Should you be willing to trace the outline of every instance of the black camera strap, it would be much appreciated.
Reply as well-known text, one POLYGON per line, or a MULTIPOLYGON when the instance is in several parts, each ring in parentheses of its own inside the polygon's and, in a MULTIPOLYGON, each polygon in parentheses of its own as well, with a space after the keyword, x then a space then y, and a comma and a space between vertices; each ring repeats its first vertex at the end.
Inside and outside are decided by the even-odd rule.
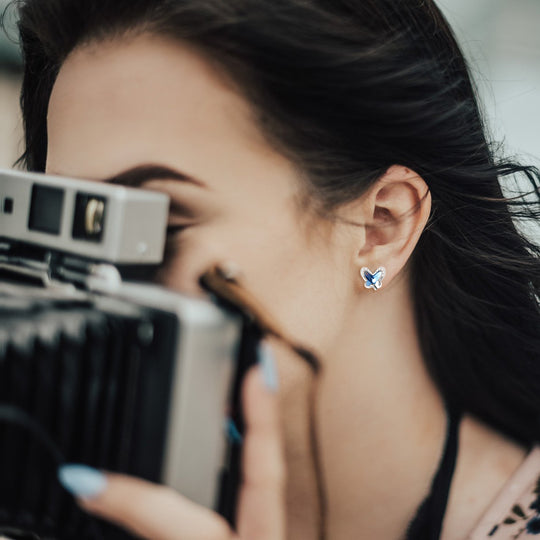
POLYGON ((59 447, 54 441, 46 430, 35 420, 21 408, 15 406, 0 403, 0 422, 8 423, 16 425, 23 429, 42 445, 44 449, 46 449, 57 466, 61 465, 65 462, 65 458, 59 447))
MULTIPOLYGON (((5 423, 17 426, 23 430, 28 434, 47 451, 53 462, 56 469, 60 466, 66 463, 65 457, 58 446, 44 428, 21 408, 11 405, 0 403, 0 423, 5 423)), ((93 533, 93 537, 97 540, 103 539, 102 533, 97 524, 97 518, 91 515, 81 511, 81 514, 93 533)), ((0 535, 3 539, 3 534, 16 535, 17 538, 34 539, 38 540, 40 537, 26 531, 20 531, 16 528, 9 527, 0 529, 0 535)))
POLYGON ((271 336, 276 338, 292 350, 309 365, 313 373, 318 373, 321 368, 320 362, 314 353, 294 340, 279 324, 268 311, 249 290, 242 285, 238 274, 224 266, 216 264, 201 276, 200 281, 205 288, 230 304, 240 311, 259 328, 263 336, 271 336))

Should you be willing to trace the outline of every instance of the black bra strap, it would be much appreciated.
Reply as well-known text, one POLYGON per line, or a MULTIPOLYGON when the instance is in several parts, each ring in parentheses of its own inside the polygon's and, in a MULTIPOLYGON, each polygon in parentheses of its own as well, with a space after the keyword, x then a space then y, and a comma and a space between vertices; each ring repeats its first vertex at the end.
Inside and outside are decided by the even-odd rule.
POLYGON ((436 473, 432 481, 430 493, 424 500, 418 510, 415 517, 409 526, 406 536, 407 540, 439 540, 446 509, 457 457, 459 437, 459 426, 462 414, 453 408, 447 407, 448 423, 444 450, 436 473))

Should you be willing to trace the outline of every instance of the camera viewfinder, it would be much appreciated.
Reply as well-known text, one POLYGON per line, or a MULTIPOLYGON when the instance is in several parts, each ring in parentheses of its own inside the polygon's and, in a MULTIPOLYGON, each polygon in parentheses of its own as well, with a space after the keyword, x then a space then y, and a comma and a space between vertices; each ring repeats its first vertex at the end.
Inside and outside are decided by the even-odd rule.
POLYGON ((32 185, 31 203, 28 226, 30 230, 56 235, 59 235, 61 227, 61 222, 64 198, 64 193, 63 189, 37 184, 32 185))

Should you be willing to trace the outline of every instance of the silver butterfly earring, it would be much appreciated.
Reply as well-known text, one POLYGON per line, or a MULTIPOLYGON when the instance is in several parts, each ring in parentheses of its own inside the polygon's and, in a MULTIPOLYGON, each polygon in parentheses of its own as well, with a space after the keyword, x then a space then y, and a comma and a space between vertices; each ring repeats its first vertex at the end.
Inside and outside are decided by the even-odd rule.
POLYGON ((375 291, 381 288, 382 284, 382 280, 385 276, 386 270, 385 268, 381 266, 373 273, 366 267, 362 267, 360 273, 365 282, 364 285, 367 289, 371 288, 375 291))

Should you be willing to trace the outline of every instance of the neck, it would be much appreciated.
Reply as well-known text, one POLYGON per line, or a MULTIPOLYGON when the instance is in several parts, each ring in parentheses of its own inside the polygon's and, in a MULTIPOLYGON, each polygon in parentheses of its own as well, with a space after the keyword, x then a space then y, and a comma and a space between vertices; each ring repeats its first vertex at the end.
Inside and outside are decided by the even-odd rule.
MULTIPOLYGON (((377 538, 381 540, 397 540, 401 539, 418 506, 428 491, 442 452, 446 431, 446 415, 443 402, 426 370, 419 346, 409 291, 405 281, 395 280, 388 288, 364 297, 364 304, 351 309, 330 352, 323 354, 324 368, 317 390, 316 422, 326 495, 327 537, 334 539, 359 538, 377 538)), ((313 482, 306 481, 312 464, 307 457, 309 446, 306 430, 297 429, 289 422, 286 433, 287 456, 289 463, 289 533, 291 538, 308 536, 298 533, 316 502, 313 496, 313 482)), ((305 403, 300 392, 283 397, 305 403)))

